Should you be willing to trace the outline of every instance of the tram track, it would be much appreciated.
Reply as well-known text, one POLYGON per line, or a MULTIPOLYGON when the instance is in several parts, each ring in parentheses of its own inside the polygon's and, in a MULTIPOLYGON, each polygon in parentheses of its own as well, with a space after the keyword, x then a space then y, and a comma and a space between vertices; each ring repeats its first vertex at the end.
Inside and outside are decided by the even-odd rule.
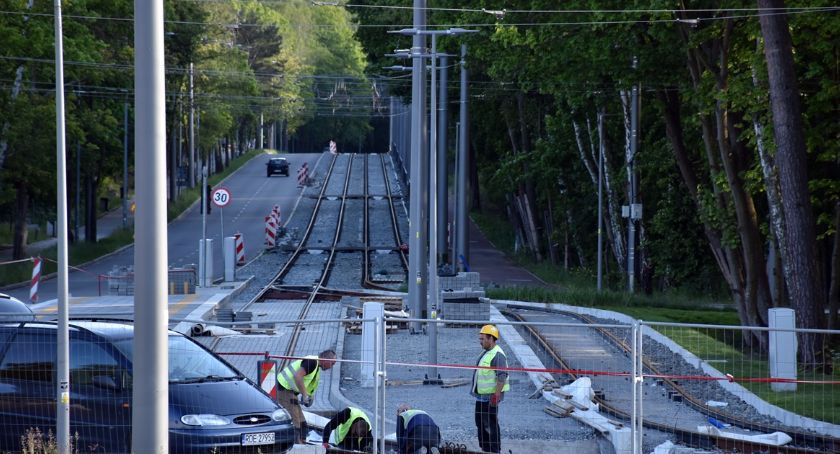
MULTIPOLYGON (((372 265, 371 254, 376 253, 376 249, 371 247, 371 201, 369 176, 370 166, 368 161, 365 166, 364 179, 364 225, 363 229, 364 243, 363 276, 363 286, 367 288, 390 291, 394 288, 383 285, 391 281, 376 280, 372 275, 371 270, 372 265)), ((399 219, 397 214, 390 182, 387 173, 385 161, 383 155, 379 154, 379 164, 385 188, 385 199, 387 200, 390 217, 390 224, 396 251, 399 255, 401 263, 406 276, 408 271, 408 260, 406 252, 400 246, 400 238, 399 219)))
MULTIPOLYGON (((269 285, 257 294, 248 305, 255 304, 268 299, 274 299, 286 291, 282 286, 281 282, 293 267, 304 250, 316 223, 329 181, 334 175, 336 156, 331 162, 306 229, 296 248, 269 285)), ((329 278, 331 267, 336 255, 336 247, 340 237, 346 205, 353 160, 356 155, 351 155, 345 174, 338 215, 331 245, 328 249, 328 256, 321 271, 320 276, 307 293, 298 288, 299 296, 306 296, 305 301, 296 318, 298 320, 305 320, 310 308, 318 298, 322 287, 329 278)), ((294 354, 303 328, 303 323, 295 323, 290 336, 284 356, 289 357, 294 354)), ((280 368, 285 367, 286 359, 281 363, 280 368)))
MULTIPOLYGON (((758 452, 771 454, 804 453, 832 453, 840 450, 840 440, 832 437, 811 433, 795 431, 788 427, 771 426, 737 417, 706 405, 677 383, 662 373, 650 361, 644 360, 643 366, 649 374, 663 380, 664 384, 680 395, 685 405, 707 417, 747 430, 768 433, 779 431, 785 432, 793 438, 792 445, 778 446, 744 440, 739 440, 683 429, 672 423, 665 423, 646 417, 643 422, 644 427, 674 434, 677 440, 687 445, 705 449, 715 448, 727 452, 758 452)), ((518 321, 527 321, 521 313, 522 310, 558 314, 578 320, 583 324, 597 331, 608 344, 619 350, 623 356, 629 358, 631 354, 631 347, 622 339, 606 328, 595 326, 596 321, 586 315, 551 309, 520 308, 513 305, 502 311, 505 316, 518 321)), ((538 348, 561 368, 569 372, 569 376, 576 378, 575 369, 553 343, 533 325, 520 325, 536 341, 538 348)), ((602 411, 616 418, 627 421, 631 419, 630 412, 597 394, 594 399, 602 411)))

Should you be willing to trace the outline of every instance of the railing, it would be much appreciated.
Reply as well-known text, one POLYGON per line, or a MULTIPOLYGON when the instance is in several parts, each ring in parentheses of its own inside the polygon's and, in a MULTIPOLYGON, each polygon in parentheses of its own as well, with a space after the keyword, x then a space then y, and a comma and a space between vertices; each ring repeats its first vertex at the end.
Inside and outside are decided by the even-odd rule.
MULTIPOLYGON (((491 308, 490 320, 499 328, 507 365, 490 369, 505 373, 510 388, 497 408, 502 452, 542 452, 573 443, 583 452, 600 437, 610 440, 618 454, 649 452, 667 440, 692 446, 756 452, 838 452, 840 437, 840 377, 828 357, 794 367, 794 377, 778 376, 779 364, 771 368, 771 360, 780 360, 784 352, 767 344, 782 334, 830 336, 840 332, 645 322, 588 318, 574 314, 543 312, 519 313, 520 322, 491 308)), ((366 311, 362 318, 286 320, 253 313, 250 320, 211 323, 201 320, 170 320, 172 327, 202 343, 268 392, 277 379, 260 375, 257 361, 294 359, 332 349, 339 355, 336 367, 322 372, 314 404, 306 410, 327 417, 349 406, 361 409, 369 415, 378 453, 393 449, 398 407, 403 404, 428 412, 440 428, 444 452, 479 452, 488 440, 480 441, 476 421, 489 406, 477 403, 471 391, 479 357, 484 351, 477 333, 486 320, 418 320, 372 316, 366 311), (289 336, 279 334, 293 324, 303 324, 294 352, 285 356, 289 336), (407 323, 438 324, 437 329, 411 335, 407 323), (244 334, 231 337, 230 329, 244 334)), ((105 396, 130 385, 132 376, 112 350, 80 338, 70 343, 72 389, 105 396)), ((18 337, 12 345, 30 353, 6 353, 0 365, 0 384, 27 380, 48 386, 54 372, 55 344, 46 337, 18 337)), ((98 407, 97 420, 124 426, 130 423, 119 404, 98 407)), ((118 453, 124 447, 111 431, 84 433, 86 441, 101 436, 118 453)), ((189 373, 188 357, 169 358, 170 374, 189 373)), ((212 413, 212 402, 207 402, 206 414, 212 413)), ((0 420, 1 428, 13 421, 0 420)))

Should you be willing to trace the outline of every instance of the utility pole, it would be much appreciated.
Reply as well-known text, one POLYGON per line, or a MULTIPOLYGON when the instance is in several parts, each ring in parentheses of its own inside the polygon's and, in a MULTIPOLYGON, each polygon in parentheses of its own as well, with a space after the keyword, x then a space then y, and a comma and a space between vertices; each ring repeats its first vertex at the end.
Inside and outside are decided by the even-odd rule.
POLYGON ((135 150, 143 150, 135 155, 136 181, 140 182, 136 191, 138 225, 135 231, 135 297, 134 316, 133 365, 135 371, 142 371, 143 379, 134 381, 132 395, 132 453, 169 453, 168 358, 167 261, 166 194, 166 153, 163 0, 134 2, 135 131, 135 150))
POLYGON ((189 171, 190 173, 189 182, 190 188, 194 188, 196 184, 195 177, 196 162, 195 145, 195 113, 194 90, 194 66, 192 62, 190 62, 189 69, 189 143, 190 165, 189 171))
POLYGON ((124 101, 124 132, 123 163, 122 206, 122 228, 127 229, 128 205, 128 163, 127 165, 128 157, 128 103, 126 98, 124 101))
MULTIPOLYGON (((635 168, 635 158, 637 153, 638 141, 639 94, 639 89, 638 85, 633 85, 631 92, 631 127, 630 150, 627 163, 629 194, 628 225, 628 258, 627 262, 628 282, 628 291, 633 294, 635 285, 635 258, 636 220, 641 218, 641 205, 636 202, 637 180, 635 168)), ((633 69, 635 70, 638 62, 637 57, 633 57, 633 69)))
POLYGON ((70 453, 70 398, 71 394, 69 374, 69 300, 67 221, 66 174, 65 114, 63 40, 61 0, 54 0, 55 83, 56 101, 57 212, 56 226, 58 239, 57 258, 58 269, 57 288, 58 309, 57 313, 56 378, 55 400, 56 418, 56 442, 59 453, 70 453))
POLYGON ((448 174, 447 151, 447 106, 448 100, 447 73, 448 59, 446 53, 440 55, 440 72, 438 113, 437 136, 437 219, 437 230, 439 234, 437 240, 437 246, 438 264, 453 263, 451 257, 447 260, 448 255, 447 251, 448 203, 448 174))
MULTIPOLYGON (((409 305, 412 318, 426 318, 425 304, 427 291, 426 280, 426 244, 427 232, 426 215, 428 184, 427 176, 428 172, 427 166, 428 158, 425 145, 426 129, 427 129, 425 112, 426 108, 425 76, 426 72, 425 63, 422 58, 414 58, 412 62, 411 159, 409 227, 410 231, 409 248, 409 270, 408 283, 409 305)), ((422 31, 426 26, 426 0, 413 0, 413 28, 422 31)), ((412 40, 411 54, 418 55, 425 51, 426 43, 426 35, 414 34, 412 40)), ((417 322, 410 322, 410 331, 417 334, 421 329, 421 324, 417 322)))
POLYGON ((456 187, 457 202, 456 211, 456 256, 453 263, 458 264, 457 270, 465 272, 469 257, 468 228, 467 222, 468 216, 467 210, 468 168, 468 108, 467 87, 468 73, 465 60, 467 53, 467 44, 461 44, 460 77, 460 98, 458 156, 456 187))
POLYGON ((599 111, 598 118, 599 153, 598 162, 598 209, 597 232, 597 290, 602 292, 603 268, 603 183, 604 147, 604 113, 599 111))

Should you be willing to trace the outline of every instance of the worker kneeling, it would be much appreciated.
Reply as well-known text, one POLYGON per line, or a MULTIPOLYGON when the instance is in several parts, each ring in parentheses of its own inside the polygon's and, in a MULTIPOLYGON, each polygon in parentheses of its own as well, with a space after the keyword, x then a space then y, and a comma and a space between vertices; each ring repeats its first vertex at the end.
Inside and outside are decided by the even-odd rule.
POLYGON ((370 449, 373 439, 371 431, 371 424, 367 415, 360 409, 352 407, 348 407, 333 416, 323 429, 323 447, 329 449, 330 445, 330 438, 333 434, 333 442, 338 448, 346 450, 367 451, 370 449))
POLYGON ((399 454, 424 454, 428 453, 439 454, 438 448, 440 444, 440 433, 439 428, 430 416, 425 411, 413 409, 408 404, 401 404, 397 411, 397 437, 399 448, 399 454))

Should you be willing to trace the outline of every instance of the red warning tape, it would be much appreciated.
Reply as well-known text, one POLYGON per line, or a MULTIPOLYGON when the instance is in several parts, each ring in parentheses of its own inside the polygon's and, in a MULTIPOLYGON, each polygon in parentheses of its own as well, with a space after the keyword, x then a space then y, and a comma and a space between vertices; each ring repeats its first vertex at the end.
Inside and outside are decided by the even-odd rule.
MULTIPOLYGON (((447 369, 466 369, 470 370, 485 369, 514 372, 527 372, 597 376, 632 376, 632 372, 618 372, 578 369, 527 368, 523 367, 514 367, 496 368, 471 365, 438 363, 440 364, 426 363, 415 363, 386 361, 386 366, 432 367, 447 369)), ((840 385, 840 380, 808 380, 765 377, 735 377, 730 374, 720 377, 689 375, 643 374, 643 378, 657 378, 673 380, 696 381, 721 381, 755 383, 786 383, 809 384, 840 385)), ((266 355, 266 352, 215 352, 220 355, 241 356, 260 356, 268 358, 291 360, 303 359, 301 356, 266 355)), ((364 363, 364 361, 340 359, 339 362, 348 363, 364 363)))

